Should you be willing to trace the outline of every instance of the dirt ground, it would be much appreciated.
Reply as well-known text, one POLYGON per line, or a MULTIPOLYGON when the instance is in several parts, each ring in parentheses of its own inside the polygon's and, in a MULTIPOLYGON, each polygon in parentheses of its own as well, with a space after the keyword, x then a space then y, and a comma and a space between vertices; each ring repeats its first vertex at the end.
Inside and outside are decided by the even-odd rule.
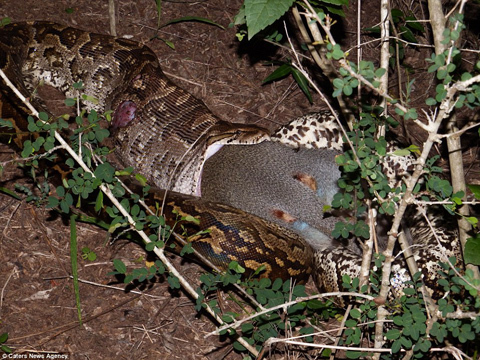
MULTIPOLYGON (((78 248, 88 247, 98 255, 94 262, 79 258, 80 293, 84 326, 77 325, 77 314, 72 284, 68 224, 44 209, 0 193, 0 333, 9 332, 8 344, 16 350, 35 353, 49 351, 69 354, 70 359, 240 359, 240 355, 233 352, 229 340, 215 337, 204 338, 205 334, 216 328, 211 320, 196 313, 191 299, 182 292, 172 292, 165 281, 152 282, 147 288, 125 290, 125 286, 106 274, 113 270, 112 259, 119 258, 132 267, 144 265, 145 252, 137 245, 121 240, 111 244, 107 234, 92 225, 78 224, 78 248)), ((149 41, 156 34, 157 14, 154 0, 118 0, 116 16, 118 36, 127 36, 147 44, 156 51, 166 74, 179 85, 203 100, 214 113, 228 121, 257 123, 272 129, 294 117, 325 108, 315 95, 314 104, 310 104, 291 78, 284 81, 263 86, 261 81, 274 69, 264 61, 282 59, 288 54, 278 49, 272 59, 263 56, 272 50, 264 43, 241 47, 235 37, 235 28, 228 28, 242 1, 211 0, 194 2, 162 1, 161 23, 188 15, 204 17, 221 24, 225 29, 193 22, 170 25, 160 30, 158 36, 174 43, 175 51, 158 40, 149 41)), ((102 33, 109 33, 108 1, 70 0, 25 0, 18 2, 2 0, 0 4, 0 19, 7 16, 14 20, 51 20, 102 33), (70 14, 65 9, 74 9, 70 14)), ((17 168, 11 164, 5 168, 0 185, 11 189, 16 182, 25 182, 17 168)), ((197 265, 183 262, 172 255, 173 260, 192 283, 196 283, 200 270, 197 265)), ((363 9, 364 16, 369 16, 368 24, 377 24, 377 5, 363 9)), ((0 145, 0 162, 14 158, 14 151, 6 145, 0 145)), ((355 16, 343 19, 345 34, 355 34, 355 16)), ((271 358, 292 358, 286 355, 276 355, 271 358)), ((356 9, 356 3, 351 1, 351 9, 356 9)))

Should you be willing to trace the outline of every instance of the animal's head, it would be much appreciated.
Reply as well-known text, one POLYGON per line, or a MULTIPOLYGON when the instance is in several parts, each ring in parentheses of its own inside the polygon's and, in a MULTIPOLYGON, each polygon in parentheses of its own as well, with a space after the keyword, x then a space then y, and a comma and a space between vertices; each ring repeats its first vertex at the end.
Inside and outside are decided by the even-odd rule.
POLYGON ((208 136, 207 142, 208 146, 215 144, 220 145, 247 145, 259 143, 270 139, 269 132, 268 130, 254 125, 250 125, 234 123, 229 123, 221 121, 212 128, 208 136))

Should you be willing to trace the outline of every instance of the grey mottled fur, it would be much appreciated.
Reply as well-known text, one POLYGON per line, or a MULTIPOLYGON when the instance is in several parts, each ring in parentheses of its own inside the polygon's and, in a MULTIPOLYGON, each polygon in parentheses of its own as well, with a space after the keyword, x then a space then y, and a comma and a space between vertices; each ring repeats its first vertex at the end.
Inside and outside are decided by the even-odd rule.
POLYGON ((333 150, 321 149, 293 149, 280 143, 268 142, 243 147, 237 146, 225 146, 205 163, 202 179, 202 197, 208 200, 224 203, 276 222, 297 232, 309 241, 314 248, 324 247, 331 244, 330 233, 336 221, 333 217, 323 219, 323 208, 325 204, 330 204, 334 194, 338 191, 337 184, 340 172, 334 160, 338 152, 333 150), (307 174, 316 180, 318 190, 316 192, 294 177, 298 174, 307 174), (279 210, 293 216, 297 220, 289 223, 277 218, 274 214, 274 210, 279 210))

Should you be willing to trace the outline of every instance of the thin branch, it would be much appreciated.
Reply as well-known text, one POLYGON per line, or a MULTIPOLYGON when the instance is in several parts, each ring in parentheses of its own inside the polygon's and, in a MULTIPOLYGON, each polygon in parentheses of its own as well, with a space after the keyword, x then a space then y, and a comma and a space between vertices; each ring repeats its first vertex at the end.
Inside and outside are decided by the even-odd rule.
MULTIPOLYGON (((117 291, 125 292, 125 288, 108 285, 81 279, 79 277, 78 281, 85 284, 94 286, 99 287, 116 290, 117 291)), ((164 297, 156 295, 153 295, 145 292, 134 290, 129 290, 129 294, 130 293, 141 295, 155 299, 164 299, 164 297)), ((50 280, 65 279, 69 278, 71 279, 74 277, 70 275, 71 276, 60 276, 44 278, 42 280, 48 281, 50 280)))
POLYGON ((242 319, 235 322, 216 329, 216 330, 205 335, 205 338, 213 335, 217 335, 221 332, 228 329, 233 329, 237 328, 245 322, 267 313, 280 309, 289 307, 298 303, 307 301, 315 299, 319 299, 333 297, 359 297, 371 301, 375 299, 373 296, 359 293, 349 292, 330 292, 326 293, 318 294, 306 297, 300 297, 292 301, 275 306, 256 313, 248 317, 242 319))
POLYGON ((108 0, 108 9, 110 28, 110 34, 113 36, 117 36, 116 25, 116 14, 115 1, 113 0, 108 0))
POLYGON ((3 302, 4 294, 6 288, 11 278, 11 277, 18 271, 14 268, 8 277, 3 286, 0 293, 0 315, 3 306, 3 302))
MULTIPOLYGON (((296 23, 305 42, 315 62, 319 67, 324 75, 332 82, 338 75, 333 63, 331 59, 328 59, 325 55, 325 42, 316 22, 308 21, 309 17, 306 13, 302 12, 301 15, 307 17, 307 25, 310 31, 310 35, 304 25, 297 7, 293 7, 292 10, 296 23), (316 51, 318 47, 320 51, 316 51)), ((346 120, 350 130, 353 128, 354 117, 347 105, 342 97, 337 97, 338 104, 346 120)))
MULTIPOLYGON (((389 0, 381 0, 380 9, 380 15, 381 23, 380 27, 381 31, 381 38, 380 61, 380 68, 384 68, 385 72, 379 80, 379 91, 386 93, 388 92, 389 75, 388 70, 389 66, 390 54, 390 44, 388 39, 390 35, 390 11, 389 0)), ((388 115, 388 109, 387 107, 388 103, 386 99, 382 98, 383 115, 388 115)), ((385 127, 382 127, 379 131, 379 136, 385 136, 385 127)))
POLYGON ((356 347, 340 346, 336 345, 316 344, 308 343, 297 341, 285 339, 270 338, 266 341, 265 346, 269 345, 269 346, 275 343, 280 342, 293 345, 305 346, 315 348, 320 348, 333 349, 351 351, 358 351, 367 353, 371 352, 380 353, 391 353, 391 349, 381 348, 372 348, 356 347))
POLYGON ((14 163, 25 162, 37 159, 41 159, 44 158, 57 151, 66 148, 62 145, 59 145, 41 154, 19 159, 17 158, 10 160, 5 161, 0 163, 0 166, 4 166, 10 163, 14 163))
MULTIPOLYGON (((345 328, 345 323, 348 318, 349 313, 352 308, 352 304, 349 304, 346 309, 337 333, 335 341, 334 346, 338 346, 339 341, 340 342, 342 334, 345 328)), ((336 359, 335 358, 335 354, 337 349, 333 349, 333 351, 332 351, 329 359, 332 360, 336 359)))

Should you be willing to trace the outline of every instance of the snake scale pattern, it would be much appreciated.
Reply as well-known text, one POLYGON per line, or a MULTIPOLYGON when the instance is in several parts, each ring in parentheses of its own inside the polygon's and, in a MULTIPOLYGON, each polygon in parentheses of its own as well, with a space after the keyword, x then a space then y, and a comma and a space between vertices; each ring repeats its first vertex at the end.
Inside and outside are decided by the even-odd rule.
MULTIPOLYGON (((133 166, 159 188, 150 195, 150 203, 163 199, 163 189, 168 189, 165 213, 167 220, 174 221, 172 211, 200 218, 200 225, 185 223, 188 236, 209 229, 209 234, 190 238, 194 248, 220 268, 224 270, 231 260, 236 260, 251 273, 261 265, 266 267, 265 276, 285 278, 293 277, 300 281, 306 281, 313 272, 319 290, 339 290, 341 273, 347 272, 354 276, 358 275, 359 256, 338 247, 316 252, 297 234, 278 225, 233 207, 191 196, 199 193, 199 180, 204 162, 225 144, 248 145, 259 143, 270 138, 267 130, 254 126, 225 122, 214 116, 202 102, 174 84, 163 74, 156 56, 149 48, 133 41, 88 32, 49 22, 12 24, 0 30, 0 67, 19 90, 39 107, 43 103, 33 95, 40 81, 52 86, 72 97, 70 85, 82 80, 85 93, 99 100, 98 105, 91 105, 91 109, 102 111, 106 109, 113 109, 112 127, 117 147, 117 154, 125 166, 133 166)), ((341 149, 341 140, 338 129, 324 113, 319 117, 305 117, 291 123, 272 136, 272 140, 291 146, 317 147, 341 149), (327 119, 322 126, 318 119, 327 119)), ((25 131, 26 125, 22 119, 11 119, 18 131, 25 131)), ((1 88, 4 98, 14 98, 3 82, 1 88)), ((413 237, 424 238, 424 229, 417 228, 413 237)), ((433 257, 421 250, 416 252, 417 257, 433 257)), ((427 276, 435 271, 425 266, 424 271, 427 276)), ((397 273, 401 274, 404 269, 400 264, 397 273)), ((450 239, 455 234, 445 234, 450 239)), ((24 111, 21 104, 15 103, 24 111)))

